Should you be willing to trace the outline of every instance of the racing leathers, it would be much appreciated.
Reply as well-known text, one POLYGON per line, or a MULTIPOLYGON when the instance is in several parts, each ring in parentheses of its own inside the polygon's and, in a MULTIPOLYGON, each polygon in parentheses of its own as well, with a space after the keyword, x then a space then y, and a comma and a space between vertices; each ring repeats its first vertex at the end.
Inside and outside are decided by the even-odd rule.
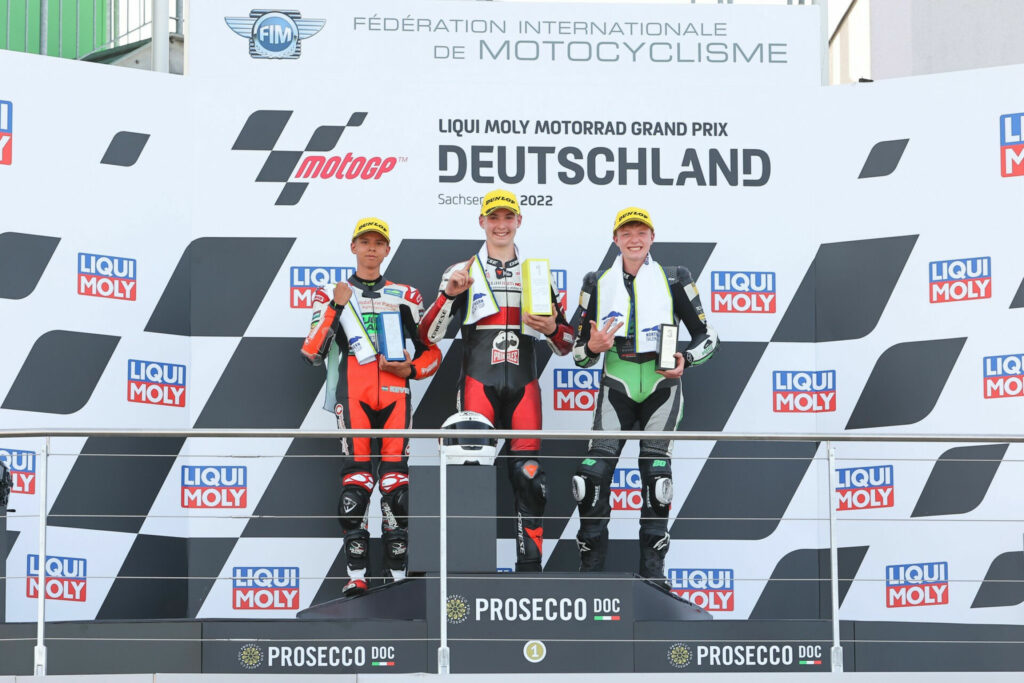
MULTIPOLYGON (((623 271, 621 275, 631 303, 626 335, 615 339, 614 346, 606 352, 593 426, 594 430, 624 431, 637 429, 647 431, 675 431, 683 417, 682 378, 671 379, 657 373, 656 352, 636 353, 637 326, 633 276, 623 271)), ((617 461, 624 444, 623 440, 595 438, 590 442, 587 457, 581 461, 572 479, 572 490, 579 509, 580 527, 577 538, 581 559, 581 571, 599 571, 603 569, 608 545, 608 524, 610 512, 610 487, 617 461)), ((642 488, 639 572, 641 576, 664 580, 664 560, 670 541, 667 522, 673 492, 671 468, 672 441, 641 439, 639 460, 642 488)), ((692 276, 685 267, 664 267, 665 280, 669 287, 673 320, 684 324, 692 339, 684 355, 685 366, 698 365, 711 358, 718 345, 717 333, 707 323, 692 276)), ((607 271, 588 273, 584 278, 573 354, 576 365, 585 368, 594 365, 600 355, 587 347, 591 332, 591 324, 598 316, 598 281, 607 271)))
MULTIPOLYGON (((379 350, 378 335, 381 313, 400 312, 404 337, 413 342, 415 350, 410 378, 403 378, 379 368, 377 358, 361 366, 349 348, 349 341, 340 323, 343 307, 336 304, 332 296, 333 286, 319 289, 315 295, 311 329, 302 347, 302 357, 316 366, 327 360, 327 386, 324 409, 335 412, 340 429, 403 429, 411 426, 411 403, 409 379, 422 379, 436 373, 442 355, 435 345, 423 342, 417 334, 417 326, 422 313, 422 297, 415 288, 385 280, 383 276, 371 281, 360 280, 354 275, 347 280, 361 312, 363 325, 374 348, 379 350)), ((354 581, 363 581, 368 563, 369 535, 366 521, 371 493, 378 482, 381 493, 382 530, 386 570, 396 578, 403 578, 407 566, 408 528, 408 440, 399 437, 376 439, 361 438, 342 438, 342 451, 346 457, 341 474, 342 490, 338 507, 339 521, 342 526, 349 576, 354 581), (371 460, 371 454, 380 456, 379 461, 371 460)), ((358 588, 366 589, 364 581, 358 588)))
MULTIPOLYGON (((438 297, 422 318, 420 332, 424 342, 436 343, 444 337, 450 323, 457 319, 462 323, 463 363, 458 390, 457 409, 477 412, 488 418, 498 429, 540 430, 542 415, 535 346, 540 340, 523 332, 521 326, 522 274, 518 257, 506 262, 488 257, 482 265, 498 311, 471 323, 466 322, 468 300, 475 287, 451 298, 444 291, 451 273, 465 265, 463 261, 449 267, 442 276, 438 297)), ((519 439, 510 441, 509 475, 515 499, 517 571, 541 571, 543 540, 543 516, 546 500, 545 475, 539 460, 540 438, 519 439)), ((556 321, 556 328, 545 340, 556 355, 567 355, 572 349, 573 332, 564 315, 564 303, 552 281, 551 295, 556 321)))

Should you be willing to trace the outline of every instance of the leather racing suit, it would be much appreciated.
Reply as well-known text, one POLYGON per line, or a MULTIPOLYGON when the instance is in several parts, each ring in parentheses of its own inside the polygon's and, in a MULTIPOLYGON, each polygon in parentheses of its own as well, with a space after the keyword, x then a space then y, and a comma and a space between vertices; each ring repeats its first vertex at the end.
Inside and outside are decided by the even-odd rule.
MULTIPOLYGON (((606 353, 592 429, 618 431, 638 429, 648 431, 675 431, 683 417, 682 378, 670 379, 657 373, 656 352, 636 353, 636 315, 630 315, 626 337, 616 337, 614 346, 606 353)), ((599 571, 603 569, 608 543, 608 526, 610 511, 610 487, 616 464, 624 444, 622 440, 594 438, 590 443, 587 457, 581 461, 572 480, 573 493, 579 507, 580 525, 577 540, 581 556, 581 571, 599 571)), ((664 561, 669 545, 667 522, 672 496, 671 454, 673 441, 640 439, 639 463, 642 485, 642 508, 640 524, 640 575, 664 580, 664 561)), ((671 294, 674 322, 683 321, 692 339, 684 354, 686 366, 702 364, 712 356, 718 345, 717 333, 708 325, 691 274, 685 267, 663 267, 671 294)), ((585 368, 594 365, 600 356, 587 348, 591 331, 590 322, 597 317, 597 283, 604 271, 588 273, 584 278, 573 354, 576 365, 585 368)), ((631 301, 634 305, 633 276, 623 271, 622 277, 631 301)))
MULTIPOLYGON (((385 280, 383 276, 373 281, 362 281, 354 275, 348 279, 353 297, 357 297, 365 328, 375 349, 380 347, 377 340, 379 313, 400 311, 404 336, 414 344, 412 375, 407 379, 379 369, 376 359, 362 366, 349 351, 348 341, 340 325, 342 308, 335 303, 332 296, 333 286, 319 289, 315 295, 311 329, 302 347, 302 356, 314 366, 328 360, 327 394, 324 408, 336 413, 339 429, 368 429, 409 428, 411 424, 411 401, 409 380, 430 377, 439 368, 441 353, 436 346, 422 341, 417 334, 417 326, 422 313, 422 297, 415 288, 385 280)), ((402 577, 407 566, 408 526, 408 439, 386 437, 378 441, 367 438, 342 438, 342 450, 347 457, 341 471, 342 487, 338 510, 339 521, 343 529, 349 577, 362 579, 368 564, 369 533, 366 522, 370 497, 376 482, 381 490, 382 533, 386 568, 393 576, 402 577), (380 454, 379 461, 373 461, 370 454, 380 454)))
MULTIPOLYGON (((539 340, 521 332, 522 273, 518 257, 506 262, 489 257, 483 264, 488 283, 499 308, 498 312, 470 324, 464 322, 470 290, 451 298, 444 291, 451 273, 465 265, 463 261, 450 266, 443 274, 437 299, 424 315, 419 329, 424 342, 436 343, 442 339, 453 319, 462 321, 463 363, 458 390, 457 409, 477 412, 485 416, 499 429, 540 430, 542 415, 535 346, 539 340)), ((540 439, 511 439, 509 469, 516 510, 516 571, 540 571, 543 545, 543 516, 546 500, 545 475, 539 460, 540 439)), ((556 355, 567 355, 572 347, 573 332, 563 313, 564 304, 552 282, 551 295, 556 317, 556 328, 546 341, 556 355)))

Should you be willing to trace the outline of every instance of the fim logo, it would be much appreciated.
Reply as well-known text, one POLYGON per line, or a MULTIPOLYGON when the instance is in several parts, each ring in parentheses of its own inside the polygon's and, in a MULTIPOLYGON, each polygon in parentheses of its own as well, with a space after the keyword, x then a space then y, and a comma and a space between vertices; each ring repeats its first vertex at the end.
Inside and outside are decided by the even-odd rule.
POLYGON ((892 465, 878 466, 837 469, 837 485, 835 490, 838 497, 838 511, 894 507, 893 469, 892 465))
POLYGON ((713 271, 711 287, 712 295, 712 312, 731 313, 776 313, 776 274, 772 272, 734 271, 713 271))
POLYGON ((33 451, 0 448, 0 460, 6 464, 10 472, 12 480, 11 493, 34 495, 36 486, 36 457, 33 451))
POLYGON ((234 567, 232 576, 233 584, 232 608, 236 610, 297 610, 299 605, 299 567, 234 567))
POLYGON ((1001 173, 1003 177, 1024 176, 1024 134, 1024 113, 1005 114, 1000 117, 1000 124, 1001 144, 1000 148, 1001 158, 1001 173))
POLYGON ((241 647, 238 654, 238 660, 243 669, 251 670, 259 668, 264 663, 264 655, 262 649, 258 644, 252 643, 248 643, 241 647))
POLYGON ((248 17, 225 17, 225 21, 229 28, 241 37, 249 39, 249 54, 254 59, 298 59, 301 55, 301 41, 317 34, 326 23, 324 19, 302 19, 300 11, 291 10, 252 10, 248 17))
POLYGON ((635 468, 616 468, 610 486, 610 501, 612 510, 640 510, 643 506, 641 473, 635 468))
POLYGON ((290 268, 290 308, 313 308, 316 292, 322 287, 326 287, 334 283, 346 281, 354 272, 354 268, 348 267, 320 267, 296 266, 290 268))
POLYGON ((902 607, 942 605, 948 604, 948 570, 946 562, 933 562, 899 565, 887 565, 886 570, 886 608, 902 607))
POLYGON ((0 165, 12 165, 13 136, 13 106, 12 102, 0 100, 0 165))
POLYGON ((601 378, 600 370, 594 369, 554 369, 554 410, 590 411, 595 408, 598 396, 601 378))
POLYGON ((991 298, 991 272, 990 257, 972 258, 929 262, 929 303, 938 303, 991 298))
POLYGON ((135 301, 137 294, 136 259, 83 253, 78 253, 78 294, 82 295, 130 301, 135 301))
POLYGON ((836 411, 836 370, 824 371, 773 371, 773 411, 787 413, 811 413, 832 412, 836 411))
POLYGON ((999 356, 987 356, 983 358, 984 399, 1024 396, 1024 354, 1010 354, 999 356))
MULTIPOLYGON (((46 556, 45 571, 45 599, 80 602, 86 602, 87 563, 85 558, 46 556)), ((38 598, 40 568, 38 555, 30 553, 27 557, 27 578, 26 597, 31 598, 38 598)))
POLYGON ((708 611, 734 611, 734 571, 730 569, 705 569, 671 568, 668 573, 672 592, 684 599, 708 611))
POLYGON ((680 643, 674 643, 668 648, 667 655, 667 659, 671 666, 675 668, 680 669, 687 667, 692 661, 692 651, 686 644, 680 643))
POLYGON ((129 359, 128 364, 128 401, 133 402, 175 407, 184 407, 186 400, 186 371, 184 365, 151 361, 129 359))
POLYGON ((182 466, 181 477, 181 508, 245 508, 247 504, 247 469, 243 466, 182 466))

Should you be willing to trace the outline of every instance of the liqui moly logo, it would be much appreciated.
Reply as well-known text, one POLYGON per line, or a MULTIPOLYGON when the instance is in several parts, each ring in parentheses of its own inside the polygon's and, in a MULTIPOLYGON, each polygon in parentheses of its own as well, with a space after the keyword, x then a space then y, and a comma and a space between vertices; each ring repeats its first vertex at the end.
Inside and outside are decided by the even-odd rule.
POLYGON ((929 299, 931 303, 938 303, 991 298, 991 257, 977 257, 973 258, 929 262, 929 299))
POLYGON ((1000 153, 1001 173, 1002 177, 1024 176, 1024 124, 1024 113, 1004 114, 1000 118, 1000 153))
POLYGON ((610 501, 612 510, 640 510, 643 504, 642 491, 642 482, 639 470, 635 468, 616 468, 610 486, 610 501))
POLYGON ((137 296, 137 263, 135 259, 94 254, 78 253, 78 294, 82 295, 121 300, 135 301, 137 296))
POLYGON ((321 287, 325 287, 334 283, 346 281, 354 272, 354 268, 348 267, 324 266, 320 267, 301 266, 290 267, 290 308, 312 308, 317 290, 321 287))
POLYGON ((299 605, 299 567, 234 567, 232 575, 233 584, 232 609, 283 610, 296 610, 299 605))
POLYGON ((898 565, 887 565, 886 570, 886 608, 902 607, 942 605, 948 604, 948 570, 946 562, 932 562, 898 565))
POLYGON ((712 311, 726 313, 776 313, 776 274, 772 272, 734 271, 713 271, 711 275, 712 311))
MULTIPOLYGON (((85 558, 46 556, 45 567, 45 599, 80 602, 86 602, 87 564, 85 558)), ((40 568, 38 555, 30 554, 27 558, 27 574, 26 596, 30 598, 38 598, 40 568)))
POLYGON ((13 104, 9 101, 0 100, 0 165, 12 165, 13 134, 13 104))
POLYGON ((567 304, 567 271, 563 269, 552 269, 551 271, 558 297, 558 304, 563 314, 566 314, 567 304))
POLYGON ((734 573, 732 569, 671 568, 668 573, 672 592, 700 607, 708 611, 734 611, 734 573))
POLYGON ((987 356, 983 358, 984 399, 1024 396, 1024 354, 1010 354, 999 356, 987 356))
POLYGON ((836 371, 832 370, 823 371, 773 371, 773 412, 817 413, 824 412, 834 412, 836 408, 836 371))
POLYGON ((247 468, 243 466, 182 466, 181 475, 181 508, 245 508, 247 504, 247 468))
POLYGON ((184 407, 186 402, 186 370, 184 365, 143 360, 129 359, 128 364, 128 401, 175 407, 184 407))
POLYGON ((36 487, 36 457, 33 451, 0 448, 0 461, 4 462, 9 469, 12 479, 12 485, 11 492, 31 495, 35 493, 36 487))
POLYGON ((598 396, 601 378, 599 369, 554 369, 554 404, 555 410, 589 411, 595 408, 598 396))
POLYGON ((838 501, 838 511, 894 507, 893 465, 878 466, 837 469, 837 481, 836 490, 838 501))

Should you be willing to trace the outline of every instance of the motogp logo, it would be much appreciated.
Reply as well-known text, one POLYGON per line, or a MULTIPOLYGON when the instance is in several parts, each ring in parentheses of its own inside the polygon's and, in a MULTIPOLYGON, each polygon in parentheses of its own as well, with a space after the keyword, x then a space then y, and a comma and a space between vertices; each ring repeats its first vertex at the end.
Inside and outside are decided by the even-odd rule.
POLYGON ((225 17, 225 21, 231 30, 240 36, 249 39, 249 55, 255 59, 298 59, 301 55, 301 40, 309 38, 318 33, 326 23, 324 19, 302 19, 300 12, 293 10, 252 10, 248 17, 225 17))

